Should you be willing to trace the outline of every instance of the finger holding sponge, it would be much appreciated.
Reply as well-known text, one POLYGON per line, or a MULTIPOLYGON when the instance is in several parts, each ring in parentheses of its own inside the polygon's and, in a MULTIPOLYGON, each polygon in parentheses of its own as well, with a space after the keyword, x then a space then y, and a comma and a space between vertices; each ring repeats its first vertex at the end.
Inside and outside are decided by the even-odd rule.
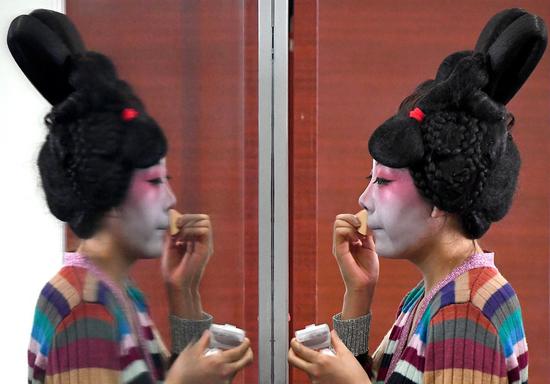
POLYGON ((359 220, 361 223, 361 225, 357 230, 361 235, 366 236, 368 232, 367 223, 367 211, 364 209, 355 214, 355 215, 359 220))
POLYGON ((170 209, 169 212, 169 227, 170 235, 173 236, 179 233, 180 229, 177 225, 177 222, 179 218, 183 217, 183 214, 174 209, 170 209))

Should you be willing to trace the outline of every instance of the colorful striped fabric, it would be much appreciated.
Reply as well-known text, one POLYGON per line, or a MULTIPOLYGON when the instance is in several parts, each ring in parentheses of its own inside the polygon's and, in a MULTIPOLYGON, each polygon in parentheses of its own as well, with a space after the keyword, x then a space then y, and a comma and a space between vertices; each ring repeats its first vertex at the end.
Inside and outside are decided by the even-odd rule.
MULTIPOLYGON (((442 384, 473 383, 528 383, 528 352, 519 302, 514 290, 493 265, 464 267, 463 273, 456 274, 426 297, 425 307, 422 311, 422 300, 424 296, 424 288, 422 283, 409 292, 401 303, 395 323, 369 361, 367 369, 374 383, 438 383, 442 384), (411 325, 416 310, 419 319, 415 325, 411 325)), ((485 254, 487 258, 493 255, 485 254)))
POLYGON ((127 310, 114 293, 110 284, 88 269, 74 265, 63 267, 57 275, 43 288, 37 304, 28 355, 29 372, 28 383, 149 383, 160 382, 164 379, 165 365, 168 355, 152 322, 143 296, 135 286, 128 285, 126 294, 133 306, 135 316, 129 316, 127 310), (140 337, 136 336, 138 329, 140 337))

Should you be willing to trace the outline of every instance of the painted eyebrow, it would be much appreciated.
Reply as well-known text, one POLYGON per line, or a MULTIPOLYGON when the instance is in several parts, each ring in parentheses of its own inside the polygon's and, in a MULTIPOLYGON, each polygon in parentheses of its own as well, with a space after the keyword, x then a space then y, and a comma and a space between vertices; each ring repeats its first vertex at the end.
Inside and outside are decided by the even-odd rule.
POLYGON ((153 174, 162 173, 166 173, 168 172, 164 171, 160 165, 157 165, 143 169, 141 169, 142 174, 146 175, 153 174))
POLYGON ((147 172, 138 176, 140 180, 147 181, 158 179, 164 179, 165 175, 158 172, 147 172))
POLYGON ((377 173, 377 177, 386 178, 395 178, 401 176, 405 170, 406 169, 398 169, 392 168, 386 167, 388 168, 378 168, 377 173))

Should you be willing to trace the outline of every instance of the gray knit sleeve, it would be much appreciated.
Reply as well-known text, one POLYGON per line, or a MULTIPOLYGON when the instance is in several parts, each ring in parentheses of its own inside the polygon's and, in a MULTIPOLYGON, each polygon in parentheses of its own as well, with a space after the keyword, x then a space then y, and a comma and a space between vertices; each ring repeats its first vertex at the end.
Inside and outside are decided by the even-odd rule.
POLYGON ((370 326, 371 314, 369 313, 361 317, 347 320, 341 320, 341 313, 340 313, 333 316, 333 325, 339 337, 350 351, 356 356, 368 353, 368 341, 370 326))
POLYGON ((203 312, 203 318, 199 320, 195 320, 185 319, 172 315, 169 316, 172 341, 172 352, 177 354, 181 352, 187 345, 199 339, 203 332, 209 328, 213 321, 213 318, 210 314, 203 312))

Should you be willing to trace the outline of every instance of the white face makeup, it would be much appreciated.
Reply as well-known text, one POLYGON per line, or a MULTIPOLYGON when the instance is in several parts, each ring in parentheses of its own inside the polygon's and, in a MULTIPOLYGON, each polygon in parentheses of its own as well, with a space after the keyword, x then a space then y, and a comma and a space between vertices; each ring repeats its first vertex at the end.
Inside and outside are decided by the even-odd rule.
POLYGON ((434 227, 431 215, 433 208, 419 193, 407 168, 397 169, 384 166, 373 161, 372 177, 367 187, 360 197, 358 203, 368 211, 368 226, 374 237, 377 252, 380 256, 392 258, 406 257, 406 253, 421 244, 422 240, 428 237, 432 232, 434 227))
POLYGON ((128 249, 141 255, 141 257, 150 258, 158 257, 162 254, 166 231, 169 225, 169 218, 168 211, 175 204, 176 199, 168 181, 165 159, 162 159, 158 164, 148 168, 135 170, 130 185, 126 198, 118 208, 119 218, 117 228, 124 246, 128 249))

